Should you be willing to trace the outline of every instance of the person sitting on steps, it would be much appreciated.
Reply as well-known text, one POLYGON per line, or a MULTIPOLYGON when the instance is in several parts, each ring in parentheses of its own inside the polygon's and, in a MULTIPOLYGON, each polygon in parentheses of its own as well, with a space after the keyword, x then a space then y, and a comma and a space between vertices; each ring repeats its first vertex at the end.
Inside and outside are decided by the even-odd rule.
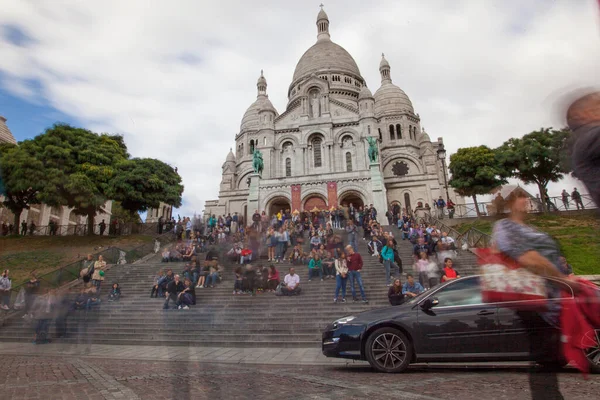
POLYGON ((314 275, 318 275, 319 276, 321 281, 323 281, 323 277, 322 264, 320 257, 318 253, 315 253, 313 258, 310 261, 308 267, 308 281, 311 282, 314 275))
POLYGON ((109 293, 108 300, 110 302, 119 301, 121 296, 121 291, 118 283, 113 283, 113 284, 109 293))
POLYGON ((165 302, 162 309, 168 310, 170 301, 173 301, 176 305, 178 298, 178 294, 184 290, 184 284, 180 280, 180 275, 175 275, 173 281, 168 284, 167 290, 167 294, 165 302))
POLYGON ((415 282, 414 277, 410 274, 407 275, 407 280, 402 287, 402 294, 407 297, 416 297, 417 295, 421 293, 425 290, 422 285, 418 282, 415 282))
POLYGON ((189 309, 189 306, 196 304, 196 296, 194 286, 190 279, 186 278, 184 282, 184 289, 178 293, 177 297, 177 301, 176 305, 178 309, 185 309, 185 310, 189 309))
POLYGON ((289 273, 285 276, 283 285, 281 286, 282 294, 283 295, 287 296, 298 295, 301 293, 300 281, 300 277, 295 273, 295 268, 289 268, 289 273))

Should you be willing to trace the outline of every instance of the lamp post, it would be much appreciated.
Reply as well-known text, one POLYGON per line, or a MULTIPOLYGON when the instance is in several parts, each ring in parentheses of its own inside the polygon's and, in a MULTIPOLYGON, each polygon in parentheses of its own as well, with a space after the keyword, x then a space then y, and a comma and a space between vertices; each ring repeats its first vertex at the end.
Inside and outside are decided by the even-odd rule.
POLYGON ((446 151, 443 143, 441 142, 440 141, 439 146, 437 152, 438 158, 442 163, 444 180, 444 184, 446 195, 446 201, 450 200, 448 189, 447 179, 446 172, 446 151))

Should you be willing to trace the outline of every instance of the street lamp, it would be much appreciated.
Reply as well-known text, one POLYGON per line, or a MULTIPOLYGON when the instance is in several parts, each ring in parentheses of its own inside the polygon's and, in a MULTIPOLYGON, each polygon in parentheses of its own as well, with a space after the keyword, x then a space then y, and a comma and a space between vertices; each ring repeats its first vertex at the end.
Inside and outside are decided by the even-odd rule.
POLYGON ((441 142, 440 141, 437 152, 438 158, 442 163, 444 180, 444 184, 446 195, 446 201, 450 200, 448 189, 447 179, 446 172, 446 150, 443 143, 441 142))

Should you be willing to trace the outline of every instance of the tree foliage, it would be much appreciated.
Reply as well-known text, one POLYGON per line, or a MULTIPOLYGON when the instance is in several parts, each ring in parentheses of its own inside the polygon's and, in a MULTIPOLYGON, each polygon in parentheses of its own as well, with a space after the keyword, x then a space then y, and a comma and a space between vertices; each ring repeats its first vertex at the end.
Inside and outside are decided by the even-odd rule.
POLYGON ((455 154, 451 154, 449 168, 452 177, 449 183, 460 195, 473 197, 478 216, 480 213, 477 203, 476 196, 491 193, 489 192, 495 188, 506 183, 507 172, 497 160, 495 151, 484 145, 476 147, 460 148, 455 154))
POLYGON ((56 124, 31 141, 35 149, 35 157, 43 163, 45 174, 44 187, 40 194, 40 198, 43 202, 54 206, 65 205, 72 208, 76 214, 88 216, 88 233, 93 234, 94 218, 103 205, 109 200, 108 193, 110 181, 115 177, 117 165, 128 157, 127 150, 122 137, 105 134, 99 135, 85 129, 72 127, 65 124, 56 124))
POLYGON ((29 208, 31 204, 35 204, 39 202, 39 194, 43 189, 46 176, 42 162, 36 158, 30 141, 25 141, 19 146, 4 143, 0 145, 0 178, 2 182, 3 190, 1 193, 4 197, 2 204, 14 214, 13 226, 19 227, 19 218, 22 211, 29 208))
POLYGON ((117 172, 110 185, 110 197, 119 201, 122 208, 132 213, 140 211, 145 211, 149 208, 159 208, 160 201, 178 208, 181 204, 181 198, 183 191, 183 186, 181 182, 181 178, 175 169, 160 160, 148 158, 134 158, 118 163, 117 172))
POLYGON ((527 184, 537 184, 544 209, 546 205, 546 188, 549 182, 557 182, 564 177, 564 174, 571 172, 571 168, 565 161, 566 150, 571 134, 568 129, 556 130, 549 128, 541 128, 540 130, 529 133, 520 138, 511 138, 497 149, 498 158, 504 169, 512 176, 519 179, 527 184))

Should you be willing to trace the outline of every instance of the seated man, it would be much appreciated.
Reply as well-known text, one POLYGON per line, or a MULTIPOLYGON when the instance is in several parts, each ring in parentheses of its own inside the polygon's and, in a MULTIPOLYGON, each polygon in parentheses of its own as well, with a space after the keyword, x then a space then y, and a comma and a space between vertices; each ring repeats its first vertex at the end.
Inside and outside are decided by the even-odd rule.
POLYGON ((442 236, 440 240, 440 242, 446 245, 447 246, 446 248, 450 250, 456 250, 455 240, 451 237, 447 235, 449 234, 446 232, 442 232, 442 236))
POLYGON ((167 294, 165 302, 163 306, 165 310, 169 309, 169 301, 173 301, 176 306, 178 298, 178 294, 185 289, 183 282, 180 281, 180 276, 175 274, 174 280, 169 283, 167 287, 167 294))
POLYGON ((420 237, 419 236, 418 243, 414 246, 413 250, 413 254, 415 258, 415 260, 419 260, 420 258, 420 252, 425 252, 429 257, 431 253, 429 246, 426 245, 425 240, 424 238, 420 237))
POLYGON ((334 265, 335 263, 335 259, 332 252, 328 252, 327 258, 323 259, 322 262, 323 274, 326 279, 334 279, 336 274, 334 265))
POLYGON ((256 276, 256 272, 251 264, 248 264, 243 274, 242 286, 243 292, 254 294, 255 290, 256 276))
POLYGON ((453 262, 451 258, 446 258, 444 261, 444 267, 442 270, 441 282, 446 282, 446 281, 455 279, 460 278, 460 276, 457 271, 453 268, 453 262))
POLYGON ((282 295, 290 296, 293 295, 299 295, 301 291, 300 284, 300 280, 299 275, 295 274, 295 268, 289 268, 289 273, 285 276, 283 284, 281 288, 282 292, 282 295))
POLYGON ((300 245, 298 243, 293 249, 291 252, 290 256, 290 260, 293 265, 299 264, 303 264, 304 253, 300 245))
POLYGON ((251 249, 247 248, 243 248, 241 251, 240 256, 240 264, 250 263, 252 260, 252 256, 253 254, 251 249))
POLYGON ((407 281, 403 284, 402 289, 402 294, 406 296, 407 297, 415 297, 419 294, 423 292, 424 290, 423 286, 418 282, 415 282, 414 278, 411 274, 407 274, 407 281))
POLYGON ((162 253, 162 262, 169 262, 170 260, 170 250, 167 248, 165 248, 162 253))

